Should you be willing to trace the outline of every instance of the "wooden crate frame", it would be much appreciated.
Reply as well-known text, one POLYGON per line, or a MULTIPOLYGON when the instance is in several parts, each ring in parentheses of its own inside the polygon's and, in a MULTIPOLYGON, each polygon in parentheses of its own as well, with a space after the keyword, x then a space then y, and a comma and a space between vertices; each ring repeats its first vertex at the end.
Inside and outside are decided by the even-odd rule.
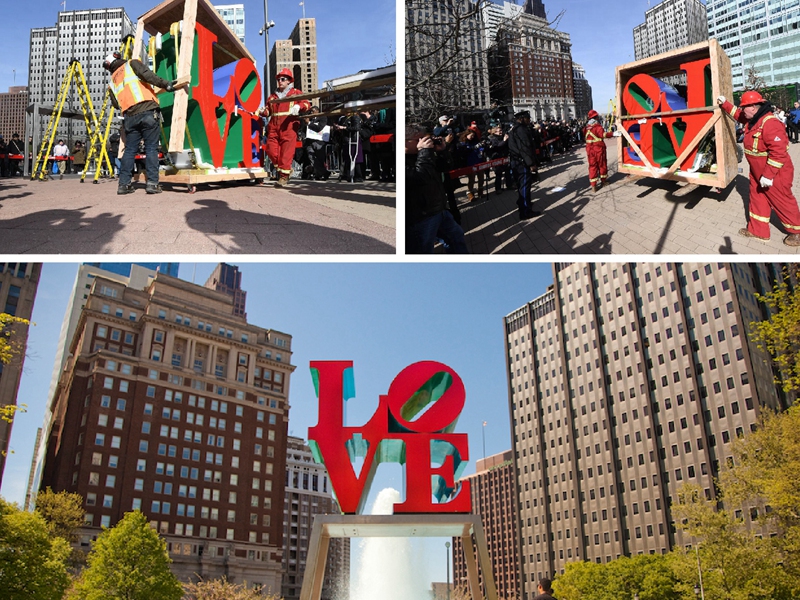
POLYGON ((728 186, 738 174, 738 159, 736 149, 735 126, 717 105, 713 106, 652 114, 652 119, 661 116, 677 116, 681 114, 714 113, 709 121, 666 171, 653 166, 632 138, 622 126, 622 118, 627 117, 622 101, 622 93, 627 83, 633 76, 644 73, 658 78, 681 74, 680 65, 687 62, 710 58, 712 99, 722 95, 731 100, 733 91, 730 61, 717 40, 713 39, 616 67, 616 104, 618 108, 617 127, 628 144, 644 162, 644 167, 623 164, 624 144, 620 141, 617 146, 618 171, 622 173, 715 187, 722 189, 728 186), (681 165, 713 127, 715 133, 717 173, 690 173, 678 170, 681 165))
MULTIPOLYGON (((138 18, 132 57, 142 56, 144 31, 152 35, 169 31, 171 24, 179 21, 183 22, 180 40, 180 51, 177 68, 177 81, 191 81, 191 73, 195 31, 195 24, 200 23, 218 37, 213 54, 213 67, 217 68, 244 57, 254 62, 254 58, 218 13, 209 0, 166 0, 138 18)), ((160 172, 160 181, 168 183, 184 183, 189 185, 191 192, 193 184, 246 179, 266 178, 270 174, 262 168, 243 169, 235 169, 230 173, 199 169, 172 169, 160 172)), ((184 150, 184 140, 189 96, 187 86, 175 89, 168 152, 180 152, 184 150)))

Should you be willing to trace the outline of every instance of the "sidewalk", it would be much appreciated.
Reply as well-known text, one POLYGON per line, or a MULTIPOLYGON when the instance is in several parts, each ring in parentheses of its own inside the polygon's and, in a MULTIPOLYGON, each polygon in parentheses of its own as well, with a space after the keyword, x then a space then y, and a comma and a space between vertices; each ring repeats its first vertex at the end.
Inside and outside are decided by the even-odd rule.
POLYGON ((375 182, 353 184, 294 180, 284 189, 241 182, 198 186, 197 193, 189 194, 185 186, 164 186, 164 193, 148 196, 141 185, 133 195, 116 196, 117 180, 80 183, 78 174, 60 180, 34 181, 22 178, 0 179, 0 254, 15 254, 357 254, 396 253, 395 185, 375 182))
MULTIPOLYGON (((515 189, 495 195, 493 178, 484 201, 466 203, 466 187, 459 188, 458 193, 467 243, 472 253, 597 254, 798 254, 800 248, 790 248, 781 243, 786 234, 776 216, 772 216, 771 239, 768 243, 739 236, 737 231, 746 225, 749 169, 744 159, 740 164, 741 173, 727 189, 717 193, 708 187, 622 175, 616 172, 616 140, 607 140, 610 181, 599 191, 593 194, 589 187, 586 155, 583 147, 577 147, 555 159, 540 172, 540 181, 533 189, 534 209, 544 212, 542 216, 523 222, 518 220, 515 189)), ((789 152, 796 168, 800 170, 800 144, 792 144, 789 152)), ((800 182, 797 169, 793 189, 796 197, 800 199, 800 182)))

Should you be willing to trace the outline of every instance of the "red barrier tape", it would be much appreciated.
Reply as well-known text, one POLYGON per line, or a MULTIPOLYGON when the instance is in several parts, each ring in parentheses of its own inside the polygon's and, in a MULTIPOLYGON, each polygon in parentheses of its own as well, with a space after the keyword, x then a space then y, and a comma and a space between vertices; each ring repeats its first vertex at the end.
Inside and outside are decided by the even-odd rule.
POLYGON ((20 160, 24 159, 24 155, 11 154, 11 155, 4 154, 0 154, 0 159, 5 158, 7 158, 11 160, 20 160))
POLYGON ((451 179, 470 174, 509 164, 509 158, 507 157, 500 158, 470 166, 449 171, 448 174, 451 179))

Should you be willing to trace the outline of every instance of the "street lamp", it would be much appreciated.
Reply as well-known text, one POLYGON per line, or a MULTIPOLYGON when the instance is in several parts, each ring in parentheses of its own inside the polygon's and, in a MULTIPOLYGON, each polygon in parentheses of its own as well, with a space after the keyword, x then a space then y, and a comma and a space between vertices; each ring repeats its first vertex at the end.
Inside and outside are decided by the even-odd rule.
POLYGON ((269 21, 268 16, 268 0, 264 0, 264 24, 259 31, 259 35, 264 35, 265 39, 265 54, 264 77, 264 97, 265 101, 268 96, 269 90, 270 75, 269 58, 269 29, 275 26, 274 21, 269 21))
MULTIPOLYGON (((698 549, 699 544, 695 546, 695 551, 696 555, 698 572, 699 584, 699 591, 701 600, 704 600, 704 592, 701 567, 698 549)), ((698 589, 698 585, 696 585, 694 589, 697 596, 698 589)))
POLYGON ((447 596, 447 600, 450 600, 450 545, 451 545, 449 541, 445 543, 446 549, 446 553, 447 577, 446 584, 447 596))

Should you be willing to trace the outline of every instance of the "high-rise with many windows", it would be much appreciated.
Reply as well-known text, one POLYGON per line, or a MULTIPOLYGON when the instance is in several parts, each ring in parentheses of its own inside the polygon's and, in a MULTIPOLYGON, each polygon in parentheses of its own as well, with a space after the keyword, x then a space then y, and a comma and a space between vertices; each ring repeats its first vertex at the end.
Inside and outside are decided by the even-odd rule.
POLYGON ((245 9, 243 4, 231 4, 227 5, 215 5, 214 7, 223 19, 243 44, 245 43, 245 9))
POLYGON ((280 70, 287 68, 293 73, 294 87, 304 92, 312 92, 318 90, 318 76, 316 30, 316 20, 312 18, 301 18, 295 25, 288 39, 276 41, 270 54, 270 69, 272 81, 266 82, 270 93, 275 91, 276 87, 275 77, 280 70))
MULTIPOLYGON (((29 85, 29 103, 52 107, 55 103, 63 80, 73 59, 80 61, 95 111, 99 113, 109 78, 102 66, 104 59, 110 52, 119 51, 123 38, 134 33, 133 23, 122 7, 58 12, 57 26, 30 29, 29 85)), ((72 141, 87 138, 83 118, 71 119, 61 118, 56 136, 65 138, 72 149, 72 141)), ((74 85, 64 109, 75 113, 81 113, 80 99, 74 85)), ((46 120, 42 125, 42 130, 46 125, 46 120)))
POLYGON ((263 586, 276 594, 281 585, 282 521, 285 481, 289 382, 291 371, 291 335, 249 324, 244 318, 235 316, 232 297, 159 273, 144 290, 111 279, 95 277, 76 330, 54 400, 41 486, 79 493, 84 499, 85 523, 80 532, 80 544, 86 548, 103 527, 113 526, 128 510, 141 510, 167 542, 174 572, 180 579, 228 577, 231 581, 263 586))
POLYGON ((744 2, 733 0, 707 0, 708 35, 717 39, 730 59, 734 90, 743 90, 748 84, 748 72, 752 67, 768 86, 796 83, 800 80, 800 2, 796 0, 767 0, 760 2, 744 2))
POLYGON ((537 579, 562 572, 567 562, 584 560, 604 563, 624 555, 666 552, 674 546, 692 543, 673 529, 670 505, 680 485, 687 481, 699 485, 710 499, 715 496, 714 478, 731 454, 731 441, 754 428, 762 410, 786 408, 788 401, 775 386, 769 358, 747 337, 749 323, 765 318, 754 294, 769 290, 780 274, 780 265, 639 263, 555 264, 553 285, 546 293, 505 317, 506 353, 524 590, 523 599, 534 597, 537 579))
MULTIPOLYGON (((310 448, 302 438, 288 436, 285 499, 283 521, 283 581, 281 596, 286 600, 297 600, 300 596, 307 559, 308 548, 315 516, 321 514, 341 514, 338 505, 334 499, 325 466, 315 462, 310 448)), ((330 539, 321 596, 322 600, 335 600, 348 597, 350 566, 350 538, 334 538, 330 539)))
MULTIPOLYGON (((0 312, 22 319, 30 320, 41 273, 41 265, 34 263, 0 263, 0 312)), ((11 344, 12 355, 7 363, 0 361, 0 406, 17 406, 17 397, 25 355, 28 332, 28 325, 17 323, 0 328, 0 335, 11 334, 6 340, 11 344)), ((1 482, 8 452, 12 426, 11 422, 0 419, 0 482, 1 482)))
POLYGON ((638 61, 645 58, 673 50, 708 39, 706 7, 700 0, 665 0, 645 11, 645 22, 635 27, 633 32, 634 42, 634 59, 638 61))

